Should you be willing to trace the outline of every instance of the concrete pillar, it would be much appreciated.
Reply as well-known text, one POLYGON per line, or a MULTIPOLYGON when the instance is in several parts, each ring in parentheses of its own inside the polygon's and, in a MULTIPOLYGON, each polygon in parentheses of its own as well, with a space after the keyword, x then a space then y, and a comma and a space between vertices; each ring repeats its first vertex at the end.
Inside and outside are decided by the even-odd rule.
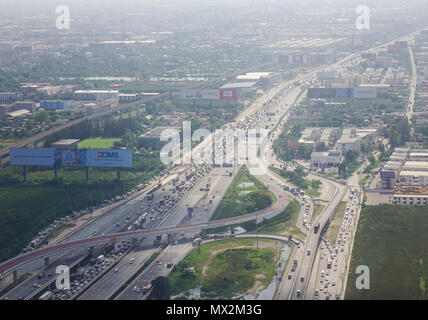
POLYGON ((50 264, 50 260, 49 257, 45 257, 44 260, 44 266, 46 267, 50 264))
POLYGON ((89 249, 89 254, 90 258, 93 258, 94 254, 94 246, 91 246, 89 249))
POLYGON ((167 234, 167 240, 169 244, 172 240, 172 234, 167 234))
POLYGON ((18 280, 18 271, 16 268, 13 272, 13 283, 16 284, 18 280))

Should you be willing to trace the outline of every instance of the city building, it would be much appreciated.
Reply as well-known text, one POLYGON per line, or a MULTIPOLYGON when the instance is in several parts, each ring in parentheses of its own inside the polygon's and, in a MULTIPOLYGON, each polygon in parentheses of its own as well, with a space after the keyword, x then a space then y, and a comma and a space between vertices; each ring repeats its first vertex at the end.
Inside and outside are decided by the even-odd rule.
POLYGON ((343 162, 343 156, 341 152, 337 150, 329 150, 331 151, 321 152, 313 152, 311 156, 311 168, 313 169, 320 168, 322 169, 337 166, 343 162))
POLYGON ((15 110, 25 109, 32 113, 34 113, 37 111, 36 104, 32 101, 18 101, 13 104, 12 108, 15 112, 15 110))
POLYGON ((235 79, 239 82, 255 82, 259 85, 268 85, 274 83, 274 82, 279 80, 279 75, 278 73, 270 72, 249 72, 244 75, 238 75, 235 79))
POLYGON ((8 106, 4 105, 0 105, 0 117, 2 117, 6 115, 8 108, 8 106))
POLYGON ((342 135, 342 136, 337 142, 337 149, 343 153, 344 154, 345 154, 349 151, 353 151, 359 153, 361 152, 361 140, 359 137, 355 136, 346 136, 342 135))
POLYGON ((302 134, 301 138, 299 139, 299 143, 313 145, 317 143, 321 143, 322 142, 327 146, 336 139, 338 138, 339 133, 339 129, 337 128, 329 128, 309 127, 311 128, 306 128, 302 134))
POLYGON ((78 90, 74 92, 74 96, 76 100, 90 100, 101 101, 113 99, 118 99, 119 97, 119 91, 117 90, 78 90))
POLYGON ((238 97, 254 91, 257 89, 257 82, 253 81, 250 82, 244 82, 228 83, 219 88, 221 89, 219 90, 232 90, 232 89, 236 90, 238 97))
POLYGON ((19 93, 5 92, 0 92, 0 101, 5 102, 11 101, 15 101, 21 98, 23 96, 19 93))
POLYGON ((409 157, 408 155, 410 161, 423 161, 427 162, 428 160, 428 150, 412 150, 414 151, 410 152, 409 157))
POLYGON ((68 105, 66 101, 47 100, 45 100, 40 102, 40 108, 47 110, 64 110, 68 108, 68 105))
POLYGON ((119 103, 127 103, 136 101, 140 99, 142 97, 138 94, 119 94, 119 103))
POLYGON ((77 139, 62 139, 55 142, 51 143, 51 148, 70 149, 70 148, 75 149, 79 148, 78 147, 78 142, 81 140, 77 139))
POLYGON ((393 195, 391 200, 392 204, 413 205, 428 205, 428 185, 423 186, 398 186, 393 188, 393 195))
POLYGON ((427 186, 428 184, 428 169, 426 166, 424 171, 408 171, 403 169, 400 173, 399 178, 396 185, 399 186, 427 186))

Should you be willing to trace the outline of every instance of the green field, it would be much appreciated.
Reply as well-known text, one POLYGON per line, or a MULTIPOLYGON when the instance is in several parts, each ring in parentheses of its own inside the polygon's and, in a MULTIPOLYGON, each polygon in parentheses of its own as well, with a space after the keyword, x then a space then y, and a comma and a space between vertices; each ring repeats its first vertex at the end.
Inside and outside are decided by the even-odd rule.
POLYGON ((216 209, 211 218, 212 221, 221 219, 228 218, 250 213, 259 210, 263 209, 269 206, 276 200, 273 194, 259 181, 255 177, 250 175, 248 169, 244 167, 242 167, 229 187, 225 195, 216 209), (241 185, 243 183, 252 183, 252 185, 241 185))
POLYGON ((293 200, 287 207, 283 212, 276 216, 259 224, 258 228, 258 232, 262 233, 290 235, 296 236, 302 239, 305 237, 296 227, 297 220, 301 207, 298 201, 293 200))
POLYGON ((119 142, 122 140, 119 138, 106 138, 98 137, 96 138, 89 138, 79 142, 78 145, 79 148, 84 149, 92 148, 93 149, 109 149, 113 147, 115 142, 119 142))
MULTIPOLYGON (((264 289, 271 281, 275 274, 275 249, 273 241, 265 240, 259 240, 259 249, 255 249, 256 239, 235 239, 218 241, 205 244, 191 251, 189 255, 174 267, 173 271, 168 278, 171 295, 177 295, 192 288, 201 287, 201 292, 210 293, 211 297, 231 298, 236 294, 244 293, 253 287, 257 280, 264 289), (193 267, 195 272, 189 271, 188 267, 193 267)), ((179 298, 185 298, 185 295, 179 298)))
POLYGON ((379 206, 367 206, 362 210, 354 243, 345 299, 427 299, 428 259, 428 206, 404 206, 383 205, 379 206), (358 290, 355 285, 357 276, 355 270, 358 265, 365 265, 369 267, 370 273, 370 290, 358 290))

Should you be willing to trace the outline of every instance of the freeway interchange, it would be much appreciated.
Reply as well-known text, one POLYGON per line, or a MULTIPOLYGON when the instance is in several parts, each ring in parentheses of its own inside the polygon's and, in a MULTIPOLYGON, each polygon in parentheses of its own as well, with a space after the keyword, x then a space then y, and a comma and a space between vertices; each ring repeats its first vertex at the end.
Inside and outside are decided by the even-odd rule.
MULTIPOLYGON (((115 268, 103 271, 96 280, 88 280, 89 291, 81 292, 77 289, 65 298, 73 299, 79 297, 83 299, 109 299, 139 270, 155 251, 162 250, 157 236, 167 235, 169 244, 174 241, 175 245, 170 245, 163 251, 168 253, 169 260, 178 263, 191 248, 184 240, 195 236, 205 229, 236 224, 253 220, 261 221, 275 216, 286 208, 292 195, 284 191, 285 181, 269 171, 257 177, 276 197, 276 201, 268 208, 242 216, 212 221, 210 219, 240 167, 233 151, 229 166, 218 166, 211 164, 194 164, 190 166, 176 166, 167 170, 164 177, 175 175, 174 180, 181 185, 180 190, 174 188, 174 183, 169 178, 153 183, 120 206, 109 210, 58 243, 20 255, 0 264, 0 274, 4 276, 43 258, 50 257, 54 262, 41 269, 50 274, 54 273, 55 266, 65 262, 71 266, 88 254, 88 248, 109 244, 124 242, 132 245, 132 249, 121 253, 115 268), (149 250, 134 262, 139 250, 149 250), (148 214, 145 221, 138 220, 144 212, 148 214), (188 208, 193 208, 193 212, 190 216, 188 208), (187 179, 190 173, 194 175, 187 179)), ((275 299, 317 299, 324 291, 320 286, 320 269, 325 271, 324 262, 319 263, 322 248, 333 250, 322 234, 334 216, 337 208, 345 195, 349 194, 348 185, 355 189, 360 188, 355 176, 346 183, 309 173, 308 178, 322 181, 324 196, 330 200, 318 217, 314 217, 313 223, 303 223, 303 216, 313 214, 314 204, 308 196, 297 199, 303 204, 297 223, 298 228, 307 238, 295 246, 290 261, 298 261, 295 270, 291 272, 291 263, 286 267, 284 279, 280 285, 275 299), (318 231, 313 227, 319 223, 318 231)), ((340 70, 350 64, 356 64, 361 61, 357 54, 353 54, 330 66, 313 69, 307 73, 274 88, 256 101, 240 115, 236 121, 225 127, 241 130, 237 137, 226 131, 220 138, 226 141, 223 145, 224 150, 216 150, 225 154, 238 149, 237 140, 244 139, 250 129, 269 129, 269 147, 288 118, 288 109, 298 101, 306 87, 316 82, 315 77, 317 71, 332 69, 340 70)), ((54 276, 37 280, 33 276, 3 296, 9 299, 33 299, 56 280, 54 276), (39 283, 36 290, 32 284, 35 280, 39 283)), ((341 280, 341 292, 336 297, 343 298, 344 288, 352 245, 352 237, 348 236, 348 249, 345 258, 337 258, 342 269, 341 278, 334 281, 337 286, 341 280)), ((199 155, 204 148, 212 147, 213 137, 209 135, 192 151, 199 155)), ((360 201, 357 203, 351 199, 351 205, 355 207, 355 215, 350 219, 354 228, 357 224, 360 201)), ((268 166, 282 167, 287 165, 276 158, 272 151, 268 166)), ((118 298, 122 299, 131 297, 134 284, 130 283, 118 298)), ((171 269, 165 268, 148 276, 167 275, 171 269)), ((148 275, 144 272, 132 282, 136 283, 148 275)), ((342 231, 352 232, 347 224, 342 231)))

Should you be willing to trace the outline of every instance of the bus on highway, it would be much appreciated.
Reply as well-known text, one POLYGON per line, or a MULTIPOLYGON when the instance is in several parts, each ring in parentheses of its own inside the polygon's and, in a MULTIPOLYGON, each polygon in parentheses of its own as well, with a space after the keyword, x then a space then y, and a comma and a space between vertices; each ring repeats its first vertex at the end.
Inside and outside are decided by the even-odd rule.
POLYGON ((314 233, 317 233, 319 229, 320 225, 320 224, 321 223, 317 222, 314 227, 314 233))

